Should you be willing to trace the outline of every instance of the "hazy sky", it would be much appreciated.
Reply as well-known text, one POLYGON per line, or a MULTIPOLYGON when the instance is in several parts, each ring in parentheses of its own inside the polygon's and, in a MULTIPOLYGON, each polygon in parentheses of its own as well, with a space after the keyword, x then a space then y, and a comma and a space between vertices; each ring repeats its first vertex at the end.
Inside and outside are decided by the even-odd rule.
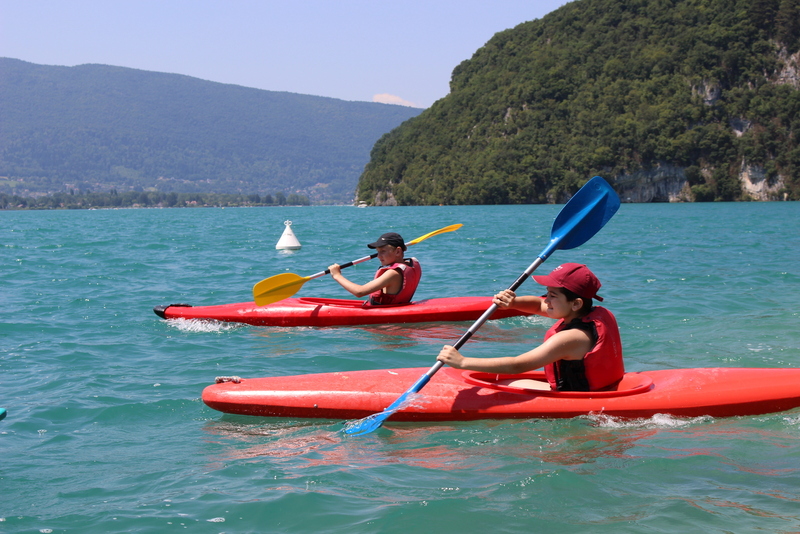
POLYGON ((563 0, 203 0, 0 0, 0 55, 39 64, 72 66, 93 63, 188 75, 207 80, 277 91, 284 91, 358 101, 378 101, 425 107, 448 94, 451 70, 485 44, 497 32, 540 17, 567 3, 563 0))

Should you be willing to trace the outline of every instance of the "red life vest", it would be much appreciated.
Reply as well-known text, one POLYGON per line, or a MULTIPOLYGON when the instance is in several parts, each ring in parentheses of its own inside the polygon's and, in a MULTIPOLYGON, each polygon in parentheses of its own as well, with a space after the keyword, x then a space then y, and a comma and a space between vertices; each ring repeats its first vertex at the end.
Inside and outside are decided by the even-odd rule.
POLYGON ((386 266, 382 266, 377 270, 374 278, 377 279, 385 272, 391 270, 397 270, 402 276, 402 283, 400 291, 396 294, 389 294, 379 290, 370 294, 369 305, 376 305, 399 304, 407 303, 411 301, 421 278, 422 270, 420 265, 416 258, 405 259, 403 263, 396 263, 386 266))
MULTIPOLYGON (((624 366, 620 334, 616 320, 611 312, 603 307, 595 306, 589 314, 582 318, 582 322, 593 322, 597 333, 597 341, 594 347, 583 358, 585 376, 589 386, 589 391, 595 391, 611 385, 621 379, 624 374, 624 366)), ((556 375, 556 368, 561 360, 545 366, 545 372, 552 389, 557 390, 556 375)), ((545 335, 545 340, 566 327, 562 319, 550 328, 545 335)))

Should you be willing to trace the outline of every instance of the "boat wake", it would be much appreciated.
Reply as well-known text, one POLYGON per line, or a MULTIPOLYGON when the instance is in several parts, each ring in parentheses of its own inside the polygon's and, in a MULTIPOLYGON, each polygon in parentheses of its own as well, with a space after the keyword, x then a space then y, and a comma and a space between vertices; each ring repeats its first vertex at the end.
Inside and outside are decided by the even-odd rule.
POLYGON ((216 321, 193 319, 176 318, 174 319, 169 319, 165 322, 170 326, 184 332, 197 333, 214 333, 232 331, 247 326, 240 323, 231 323, 216 321))
POLYGON ((715 419, 709 416, 689 417, 679 417, 667 414, 656 414, 648 418, 630 419, 616 417, 603 414, 590 414, 585 417, 598 427, 621 429, 645 429, 668 428, 682 428, 697 424, 706 423, 715 419))

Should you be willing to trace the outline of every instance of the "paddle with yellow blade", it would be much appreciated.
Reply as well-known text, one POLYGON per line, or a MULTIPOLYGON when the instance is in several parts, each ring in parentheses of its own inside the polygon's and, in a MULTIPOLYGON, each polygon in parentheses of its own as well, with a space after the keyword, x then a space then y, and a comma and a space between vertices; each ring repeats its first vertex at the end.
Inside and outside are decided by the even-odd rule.
MULTIPOLYGON (((329 274, 331 270, 327 270, 305 277, 290 273, 282 273, 265 279, 254 285, 253 290, 254 300, 257 306, 265 306, 290 297, 297 293, 307 281, 329 274)), ((456 224, 442 228, 419 237, 409 242, 405 243, 407 247, 416 244, 436 235, 457 230, 464 224, 456 224)), ((379 254, 375 253, 340 265, 342 269, 376 258, 379 254)))

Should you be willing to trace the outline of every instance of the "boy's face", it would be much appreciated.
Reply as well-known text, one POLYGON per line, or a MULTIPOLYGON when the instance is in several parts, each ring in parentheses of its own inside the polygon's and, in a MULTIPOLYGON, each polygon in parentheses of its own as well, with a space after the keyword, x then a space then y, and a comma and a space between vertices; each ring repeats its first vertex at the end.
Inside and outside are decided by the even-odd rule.
POLYGON ((377 247, 378 261, 383 265, 389 265, 398 262, 403 256, 403 252, 402 248, 388 245, 377 247))

